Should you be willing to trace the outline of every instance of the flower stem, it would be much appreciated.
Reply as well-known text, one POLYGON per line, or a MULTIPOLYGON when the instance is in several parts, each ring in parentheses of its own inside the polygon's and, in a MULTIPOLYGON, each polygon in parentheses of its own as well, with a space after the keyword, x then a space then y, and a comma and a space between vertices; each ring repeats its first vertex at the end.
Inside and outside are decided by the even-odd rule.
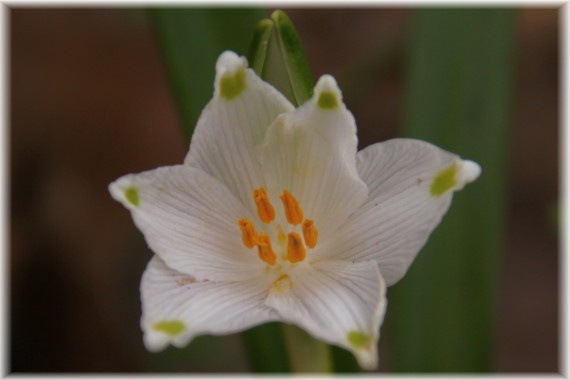
POLYGON ((292 372, 301 373, 333 373, 331 357, 331 353, 328 345, 313 338, 301 329, 293 325, 283 324, 283 333, 289 358, 290 368, 292 372))

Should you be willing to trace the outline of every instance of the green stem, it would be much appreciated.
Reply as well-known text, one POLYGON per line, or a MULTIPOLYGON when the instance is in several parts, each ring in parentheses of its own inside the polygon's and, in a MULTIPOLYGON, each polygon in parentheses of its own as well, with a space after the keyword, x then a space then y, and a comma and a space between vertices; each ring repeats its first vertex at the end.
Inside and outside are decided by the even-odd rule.
POLYGON ((324 343, 311 337, 303 330, 293 325, 289 325, 283 324, 282 326, 286 347, 288 354, 290 367, 292 372, 301 373, 329 373, 333 372, 331 357, 329 347, 324 343))

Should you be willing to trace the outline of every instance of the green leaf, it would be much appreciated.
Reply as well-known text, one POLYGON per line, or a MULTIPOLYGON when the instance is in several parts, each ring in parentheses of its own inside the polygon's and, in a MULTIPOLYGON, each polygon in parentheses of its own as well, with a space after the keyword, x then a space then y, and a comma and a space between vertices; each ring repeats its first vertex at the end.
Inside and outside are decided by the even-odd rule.
POLYGON ((300 38, 292 22, 283 11, 277 10, 271 15, 271 19, 264 20, 258 24, 250 49, 248 57, 250 62, 253 62, 253 68, 261 78, 274 86, 296 106, 300 105, 311 97, 314 85, 314 81, 309 64, 304 52, 300 38))
POLYGON ((274 29, 272 20, 268 19, 264 19, 258 23, 254 31, 250 45, 247 58, 250 66, 257 74, 261 76, 266 62, 268 46, 274 29))
POLYGON ((189 140, 202 110, 213 95, 215 70, 215 64, 218 57, 223 50, 232 50, 241 55, 245 55, 251 35, 251 27, 267 15, 263 9, 251 8, 163 8, 161 9, 151 9, 149 13, 158 41, 159 48, 163 56, 168 76, 187 140, 189 140))
POLYGON ((402 281, 391 289, 386 331, 391 341, 393 369, 402 372, 486 372, 494 369, 495 324, 498 288, 498 268, 505 230, 505 188, 507 176, 507 134, 513 74, 513 52, 516 39, 516 15, 513 9, 422 9, 414 13, 409 62, 405 131, 406 136, 423 139, 480 164, 483 170, 480 178, 455 195, 450 210, 402 281))

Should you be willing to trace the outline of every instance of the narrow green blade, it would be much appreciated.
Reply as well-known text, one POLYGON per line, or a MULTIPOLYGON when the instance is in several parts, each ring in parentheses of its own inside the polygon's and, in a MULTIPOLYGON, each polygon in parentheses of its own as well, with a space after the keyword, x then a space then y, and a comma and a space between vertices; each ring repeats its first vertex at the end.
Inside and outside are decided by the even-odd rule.
POLYGON ((250 67, 260 76, 263 72, 267 61, 267 52, 270 40, 274 29, 272 20, 268 19, 264 19, 258 23, 254 31, 247 56, 250 67))
POLYGON ((257 32, 263 31, 263 37, 258 41, 254 39, 250 52, 250 59, 258 63, 261 59, 264 63, 253 68, 266 81, 272 84, 296 106, 300 105, 311 97, 314 85, 314 81, 309 64, 304 52, 300 38, 292 22, 283 11, 277 10, 271 16, 271 20, 265 20, 258 25, 257 32), (273 22, 270 28, 268 21, 273 22))
POLYGON ((202 110, 213 95, 213 87, 215 72, 215 63, 220 53, 226 50, 232 50, 241 55, 245 55, 251 35, 252 26, 267 15, 263 9, 244 8, 163 8, 149 10, 150 18, 155 29, 159 44, 166 66, 168 76, 179 112, 186 137, 190 138, 200 114, 202 110))
POLYGON ((513 9, 422 9, 413 14, 405 131, 407 136, 425 140, 479 163, 483 169, 481 177, 456 195, 448 213, 412 266, 406 277, 389 292, 390 303, 387 325, 384 330, 390 342, 393 369, 402 372, 484 372, 493 370, 496 307, 498 288, 497 277, 504 237, 507 130, 513 72, 513 53, 516 29, 516 15, 513 9))

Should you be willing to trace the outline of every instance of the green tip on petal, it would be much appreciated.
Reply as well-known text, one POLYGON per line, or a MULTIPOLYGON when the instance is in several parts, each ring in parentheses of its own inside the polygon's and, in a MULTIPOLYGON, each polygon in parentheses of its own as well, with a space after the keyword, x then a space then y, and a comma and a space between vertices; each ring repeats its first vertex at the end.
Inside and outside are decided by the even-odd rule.
POLYGON ((138 190, 134 187, 130 187, 125 190, 125 196, 128 202, 135 206, 139 206, 140 201, 139 194, 138 190))
POLYGON ((350 331, 347 336, 347 338, 350 344, 356 348, 362 349, 368 347, 372 344, 373 340, 371 336, 358 331, 350 331))
POLYGON ((451 189, 457 185, 457 181, 456 176, 458 169, 457 165, 454 164, 448 168, 441 171, 437 174, 433 180, 431 187, 430 192, 432 196, 437 197, 441 196, 451 189))
POLYGON ((179 320, 163 320, 153 325, 153 329, 159 332, 161 332, 171 337, 175 337, 184 331, 186 328, 185 324, 179 320))
POLYGON ((324 109, 328 109, 328 110, 337 108, 338 106, 338 100, 336 96, 333 92, 327 91, 323 91, 320 95, 317 102, 319 108, 324 109))
POLYGON ((228 100, 232 100, 241 94, 246 87, 246 77, 244 69, 238 69, 233 75, 223 76, 220 81, 220 96, 228 100))

